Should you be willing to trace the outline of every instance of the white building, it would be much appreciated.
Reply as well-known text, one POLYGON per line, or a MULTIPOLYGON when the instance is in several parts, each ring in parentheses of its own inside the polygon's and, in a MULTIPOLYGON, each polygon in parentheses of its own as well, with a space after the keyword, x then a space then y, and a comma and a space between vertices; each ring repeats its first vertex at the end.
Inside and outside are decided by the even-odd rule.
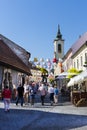
POLYGON ((77 69, 78 70, 84 70, 87 68, 85 67, 84 66, 87 61, 87 32, 85 33, 81 36, 79 38, 71 47, 68 51, 64 56, 63 59, 63 63, 64 71, 66 71, 71 68, 72 68, 72 67, 77 69))
POLYGON ((56 38, 54 40, 54 57, 53 61, 54 65, 54 76, 56 76, 62 72, 61 65, 60 67, 58 63, 62 61, 59 60, 62 59, 64 56, 64 39, 62 39, 62 35, 60 31, 60 27, 58 24, 58 30, 56 38))

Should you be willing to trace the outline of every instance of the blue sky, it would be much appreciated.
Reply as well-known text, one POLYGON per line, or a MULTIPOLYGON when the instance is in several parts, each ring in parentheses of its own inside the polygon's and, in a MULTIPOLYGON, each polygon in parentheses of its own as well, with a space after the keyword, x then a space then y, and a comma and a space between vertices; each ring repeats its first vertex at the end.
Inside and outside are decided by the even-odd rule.
POLYGON ((41 58, 47 59, 48 58, 53 59, 54 52, 54 48, 53 41, 56 37, 58 28, 58 24, 59 24, 63 39, 65 40, 64 45, 64 52, 66 53, 73 43, 78 39, 79 35, 81 35, 87 31, 87 0, 0 0, 0 33, 16 43, 31 53, 31 59, 32 61, 34 57, 38 57, 38 61, 41 58))

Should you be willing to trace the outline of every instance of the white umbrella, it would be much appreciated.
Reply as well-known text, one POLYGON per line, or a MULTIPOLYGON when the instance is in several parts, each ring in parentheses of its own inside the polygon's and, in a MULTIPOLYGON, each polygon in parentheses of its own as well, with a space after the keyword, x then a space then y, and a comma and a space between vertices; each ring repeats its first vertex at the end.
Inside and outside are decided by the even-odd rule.
POLYGON ((85 80, 87 80, 87 70, 86 70, 82 72, 78 75, 70 79, 70 80, 67 85, 68 86, 74 86, 72 85, 77 84, 83 82, 85 80))
POLYGON ((69 82, 67 84, 68 88, 69 87, 74 85, 74 78, 71 78, 69 82))
POLYGON ((86 70, 82 72, 78 75, 77 79, 78 77, 78 80, 76 81, 80 82, 84 82, 82 81, 87 80, 87 70, 86 70))
POLYGON ((63 72, 58 75, 59 76, 64 76, 73 75, 77 75, 77 73, 73 73, 67 72, 63 72))
POLYGON ((81 82, 82 81, 82 77, 78 75, 74 77, 70 79, 70 80, 67 85, 69 87, 70 86, 74 86, 74 84, 77 84, 81 82))
POLYGON ((59 76, 55 79, 65 79, 67 77, 63 75, 60 76, 59 76))

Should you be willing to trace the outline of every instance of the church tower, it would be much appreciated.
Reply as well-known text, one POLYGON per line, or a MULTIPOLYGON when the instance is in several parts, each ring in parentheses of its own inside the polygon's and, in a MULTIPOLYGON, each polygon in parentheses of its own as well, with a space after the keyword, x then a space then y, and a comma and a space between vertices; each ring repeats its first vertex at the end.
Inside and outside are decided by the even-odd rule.
POLYGON ((62 73, 64 71, 63 68, 62 63, 62 59, 64 56, 64 39, 62 39, 62 35, 60 31, 60 27, 58 24, 58 30, 56 38, 54 40, 54 56, 53 60, 54 66, 54 75, 55 77, 59 75, 58 74, 62 73))
POLYGON ((62 39, 62 35, 60 31, 60 26, 58 24, 58 30, 56 38, 54 40, 54 60, 53 58, 54 61, 53 62, 57 61, 58 63, 59 59, 62 59, 64 55, 64 39, 62 39))

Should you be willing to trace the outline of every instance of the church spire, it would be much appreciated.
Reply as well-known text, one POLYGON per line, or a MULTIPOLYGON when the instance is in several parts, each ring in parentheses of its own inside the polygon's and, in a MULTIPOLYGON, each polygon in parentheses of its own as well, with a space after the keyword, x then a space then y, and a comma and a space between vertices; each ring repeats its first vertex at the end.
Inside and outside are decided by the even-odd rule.
POLYGON ((62 39, 62 35, 60 31, 60 26, 58 24, 58 30, 56 38, 61 39, 62 39))

